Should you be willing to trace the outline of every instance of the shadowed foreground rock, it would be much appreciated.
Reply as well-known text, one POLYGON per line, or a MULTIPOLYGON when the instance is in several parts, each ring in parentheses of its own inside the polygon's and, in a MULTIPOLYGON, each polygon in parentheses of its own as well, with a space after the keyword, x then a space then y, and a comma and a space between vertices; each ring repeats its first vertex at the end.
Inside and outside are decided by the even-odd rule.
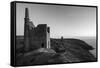
POLYGON ((84 61, 82 62, 96 61, 96 59, 89 51, 89 50, 93 50, 94 48, 83 41, 78 39, 64 39, 63 41, 59 39, 51 39, 51 45, 54 50, 59 53, 59 52, 62 52, 60 54, 66 57, 65 61, 67 59, 69 59, 65 62, 81 62, 84 61), (62 47, 62 50, 63 52, 60 51, 60 50, 62 47), (57 47, 58 46, 60 47, 57 47))
POLYGON ((51 49, 43 48, 38 49, 34 51, 28 52, 24 54, 23 54, 19 52, 17 55, 17 63, 16 61, 17 66, 33 65, 49 64, 65 63, 78 62, 85 62, 96 61, 96 58, 88 51, 94 49, 89 45, 83 41, 82 40, 74 39, 64 39, 63 41, 59 39, 51 39, 51 49))

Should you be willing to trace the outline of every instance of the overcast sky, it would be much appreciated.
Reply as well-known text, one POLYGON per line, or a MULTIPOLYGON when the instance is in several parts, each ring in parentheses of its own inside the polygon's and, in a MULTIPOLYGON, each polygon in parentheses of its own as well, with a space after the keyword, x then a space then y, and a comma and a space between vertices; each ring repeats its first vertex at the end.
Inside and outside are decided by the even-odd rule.
POLYGON ((83 7, 67 6, 51 5, 34 4, 19 3, 17 3, 17 8, 16 12, 17 10, 16 14, 17 12, 16 16, 17 14, 16 21, 17 21, 16 24, 16 31, 17 35, 24 35, 24 22, 25 12, 25 8, 28 8, 29 10, 29 14, 30 20, 32 20, 34 25, 37 26, 39 24, 48 24, 46 25, 50 26, 50 36, 54 38, 61 38, 59 37, 63 36, 67 38, 68 37, 83 36, 95 36, 96 34, 96 8, 90 7, 83 7))

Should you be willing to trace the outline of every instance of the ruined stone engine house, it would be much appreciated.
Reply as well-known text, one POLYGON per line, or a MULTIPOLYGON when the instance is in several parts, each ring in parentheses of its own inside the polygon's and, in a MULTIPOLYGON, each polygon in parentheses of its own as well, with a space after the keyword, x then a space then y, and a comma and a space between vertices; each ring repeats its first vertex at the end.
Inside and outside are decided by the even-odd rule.
POLYGON ((36 28, 32 21, 30 21, 29 16, 28 8, 25 8, 25 16, 24 21, 25 19, 24 28, 24 49, 26 52, 30 50, 34 50, 40 48, 50 48, 50 28, 46 25, 48 24, 41 24, 37 25, 37 26, 36 28))

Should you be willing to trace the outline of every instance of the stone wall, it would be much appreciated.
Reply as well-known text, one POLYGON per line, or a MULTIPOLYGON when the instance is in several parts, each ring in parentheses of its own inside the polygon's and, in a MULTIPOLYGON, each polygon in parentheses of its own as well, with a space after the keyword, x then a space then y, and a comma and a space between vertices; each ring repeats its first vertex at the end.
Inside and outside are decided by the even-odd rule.
POLYGON ((28 8, 26 8, 25 11, 25 16, 24 21, 25 19, 24 30, 24 49, 25 51, 34 50, 40 48, 50 48, 50 28, 46 26, 48 25, 46 24, 39 24, 36 28, 32 21, 30 21, 29 17, 28 8))

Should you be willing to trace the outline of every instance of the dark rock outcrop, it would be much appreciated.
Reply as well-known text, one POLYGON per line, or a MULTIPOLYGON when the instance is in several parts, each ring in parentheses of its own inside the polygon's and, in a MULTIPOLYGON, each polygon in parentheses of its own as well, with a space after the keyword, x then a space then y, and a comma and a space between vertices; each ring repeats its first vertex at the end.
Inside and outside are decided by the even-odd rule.
POLYGON ((70 60, 65 62, 83 62, 96 61, 96 58, 88 51, 93 49, 93 47, 89 45, 85 42, 81 40, 77 39, 64 39, 61 43, 61 40, 59 39, 51 39, 51 45, 53 49, 57 52, 61 52, 60 51, 62 52, 60 54, 66 57, 65 61, 66 59, 70 60), (62 48, 62 49, 64 52, 61 51, 58 47, 62 48))
MULTIPOLYGON (((77 39, 61 39, 63 40, 59 39, 51 39, 51 49, 43 48, 37 49, 33 51, 28 52, 23 54, 23 50, 22 46, 20 49, 19 46, 17 50, 16 48, 17 55, 16 53, 16 65, 19 66, 35 65, 40 65, 44 64, 42 65, 49 64, 59 64, 66 63, 81 62, 93 62, 98 60, 88 51, 94 49, 93 47, 89 45, 85 42, 81 40, 77 39)), ((23 41, 21 38, 21 45, 23 45, 22 42, 23 41)), ((20 44, 20 40, 19 40, 17 44, 20 44)))

